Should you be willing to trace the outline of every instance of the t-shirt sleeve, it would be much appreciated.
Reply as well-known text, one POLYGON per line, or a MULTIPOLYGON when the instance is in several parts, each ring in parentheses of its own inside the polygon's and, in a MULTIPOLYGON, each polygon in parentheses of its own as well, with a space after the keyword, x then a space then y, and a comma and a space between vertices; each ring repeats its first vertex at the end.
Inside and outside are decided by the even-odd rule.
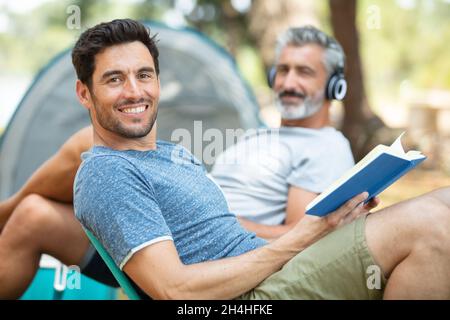
POLYGON ((160 241, 173 240, 172 235, 166 223, 156 199, 154 190, 135 166, 127 160, 117 156, 97 156, 87 160, 80 168, 75 181, 74 200, 75 214, 85 228, 91 231, 99 240, 112 257, 121 270, 134 253, 147 246, 160 241))
POLYGON ((336 180, 340 178, 344 173, 354 165, 354 162, 350 147, 347 140, 339 140, 334 143, 325 143, 325 141, 318 143, 313 147, 308 150, 303 150, 306 156, 293 161, 293 168, 287 180, 288 184, 316 193, 321 193, 336 180))

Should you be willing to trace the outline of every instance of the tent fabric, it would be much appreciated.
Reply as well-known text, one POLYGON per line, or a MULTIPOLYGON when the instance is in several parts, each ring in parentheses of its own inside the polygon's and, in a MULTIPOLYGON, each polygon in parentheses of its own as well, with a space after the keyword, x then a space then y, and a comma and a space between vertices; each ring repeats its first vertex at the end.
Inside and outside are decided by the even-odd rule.
MULTIPOLYGON (((152 35, 157 34, 157 43, 160 53, 160 68, 161 94, 158 115, 158 139, 173 141, 171 136, 175 129, 184 128, 190 131, 194 140, 194 121, 201 121, 202 133, 209 128, 216 128, 223 132, 227 129, 246 129, 260 127, 262 123, 258 115, 259 109, 255 97, 238 71, 235 62, 227 52, 205 36, 191 28, 172 28, 158 22, 144 22, 150 29, 152 35)), ((37 76, 18 106, 0 142, 0 201, 18 190, 38 166, 55 153, 68 137, 81 128, 91 124, 87 110, 79 104, 75 92, 76 77, 71 61, 71 50, 66 50, 54 58, 37 76)), ((204 147, 207 143, 197 133, 196 140, 201 139, 204 147)), ((229 142, 225 141, 224 145, 229 146, 229 142)))

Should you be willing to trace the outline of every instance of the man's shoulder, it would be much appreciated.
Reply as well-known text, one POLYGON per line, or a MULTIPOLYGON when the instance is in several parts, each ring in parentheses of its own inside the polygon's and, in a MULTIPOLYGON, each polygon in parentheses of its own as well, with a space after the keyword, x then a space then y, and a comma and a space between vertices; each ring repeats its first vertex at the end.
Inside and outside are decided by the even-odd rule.
POLYGON ((351 154, 350 142, 343 134, 342 132, 338 130, 333 127, 326 127, 319 130, 321 134, 318 134, 316 140, 313 142, 316 149, 322 149, 321 153, 334 153, 339 155, 346 154, 351 154), (316 148, 320 146, 322 148, 316 148))
POLYGON ((139 172, 135 163, 125 154, 118 152, 109 152, 109 150, 98 150, 97 146, 82 154, 82 162, 77 172, 75 183, 77 186, 81 181, 85 184, 89 184, 96 183, 100 181, 104 182, 121 179, 122 178, 128 178, 135 175, 139 172))
POLYGON ((306 159, 314 159, 314 162, 321 164, 322 160, 329 159, 329 156, 340 158, 344 163, 353 163, 353 161, 350 144, 346 137, 338 130, 332 127, 325 127, 320 129, 300 128, 293 128, 301 130, 287 130, 290 131, 284 138, 280 134, 280 140, 285 144, 289 145, 294 158, 300 162, 306 159))
POLYGON ((317 140, 315 144, 315 148, 318 157, 325 159, 329 159, 330 156, 334 158, 334 162, 339 163, 345 166, 350 166, 354 164, 354 161, 349 140, 344 136, 342 132, 332 127, 327 127, 323 132, 322 137, 317 140))
POLYGON ((323 135, 322 134, 323 139, 325 139, 333 141, 337 143, 345 144, 349 144, 349 142, 342 132, 333 127, 326 127, 321 130, 323 135))
POLYGON ((115 167, 120 166, 120 167, 127 166, 133 166, 132 162, 128 156, 117 151, 112 150, 102 147, 95 146, 88 151, 82 154, 82 162, 79 170, 94 169, 102 171, 106 170, 111 167, 115 167))
POLYGON ((301 143, 303 142, 312 144, 323 143, 329 144, 336 143, 348 143, 348 141, 341 131, 338 130, 333 127, 329 126, 317 129, 315 128, 293 127, 281 127, 279 130, 279 138, 294 143, 301 143))
POLYGON ((83 206, 89 207, 94 203, 105 205, 113 200, 123 199, 124 196, 129 195, 134 185, 144 186, 147 182, 141 172, 133 162, 124 155, 120 153, 98 152, 95 150, 90 150, 83 156, 83 160, 76 174, 74 185, 74 205, 79 208, 83 206))

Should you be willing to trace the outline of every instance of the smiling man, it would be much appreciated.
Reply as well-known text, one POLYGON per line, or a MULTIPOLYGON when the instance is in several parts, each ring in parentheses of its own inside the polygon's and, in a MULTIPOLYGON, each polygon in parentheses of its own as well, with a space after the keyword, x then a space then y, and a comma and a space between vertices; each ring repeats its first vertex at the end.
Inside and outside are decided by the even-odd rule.
POLYGON ((253 133, 244 135, 236 145, 230 147, 218 157, 211 173, 223 190, 231 211, 238 215, 242 224, 249 230, 266 239, 277 238, 291 229, 305 214, 305 208, 315 197, 352 167, 354 163, 349 144, 344 136, 330 125, 330 106, 333 99, 341 100, 345 96, 346 86, 343 74, 345 56, 341 47, 336 40, 313 26, 289 29, 279 37, 276 49, 276 62, 269 74, 269 83, 275 93, 275 103, 281 114, 281 128, 260 129, 253 133), (328 162, 331 154, 333 158, 333 163, 328 162))
MULTIPOLYGON (((156 120, 159 95, 159 66, 149 62, 147 58, 152 57, 151 53, 156 54, 157 50, 153 43, 146 39, 142 39, 145 43, 137 41, 116 46, 114 50, 100 51, 92 64, 84 62, 92 60, 92 52, 99 49, 96 45, 96 37, 103 36, 93 33, 86 43, 80 41, 73 51, 73 62, 77 69, 78 79, 76 87, 77 93, 80 98, 80 102, 88 107, 92 122, 100 127, 95 133, 101 141, 110 138, 112 131, 120 134, 115 143, 119 145, 126 144, 129 138, 138 141, 145 138, 151 131, 156 120), (132 66, 122 57, 136 57, 132 66)), ((108 39, 112 42, 119 39, 108 39)))

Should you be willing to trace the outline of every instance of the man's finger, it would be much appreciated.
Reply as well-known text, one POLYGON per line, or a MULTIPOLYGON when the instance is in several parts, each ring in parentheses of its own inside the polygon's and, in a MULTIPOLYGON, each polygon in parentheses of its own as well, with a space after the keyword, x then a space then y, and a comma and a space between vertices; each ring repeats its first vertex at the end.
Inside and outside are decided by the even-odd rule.
POLYGON ((342 210, 342 212, 344 215, 348 214, 352 211, 361 203, 365 200, 367 199, 368 195, 367 191, 357 195, 351 199, 338 210, 342 210))
MULTIPOLYGON (((348 201, 338 209, 334 212, 327 216, 328 220, 332 223, 337 223, 338 225, 340 221, 353 212, 354 209, 368 197, 368 193, 367 192, 363 192, 363 193, 357 195, 348 201)), ((362 209, 357 209, 360 210, 362 209)))

